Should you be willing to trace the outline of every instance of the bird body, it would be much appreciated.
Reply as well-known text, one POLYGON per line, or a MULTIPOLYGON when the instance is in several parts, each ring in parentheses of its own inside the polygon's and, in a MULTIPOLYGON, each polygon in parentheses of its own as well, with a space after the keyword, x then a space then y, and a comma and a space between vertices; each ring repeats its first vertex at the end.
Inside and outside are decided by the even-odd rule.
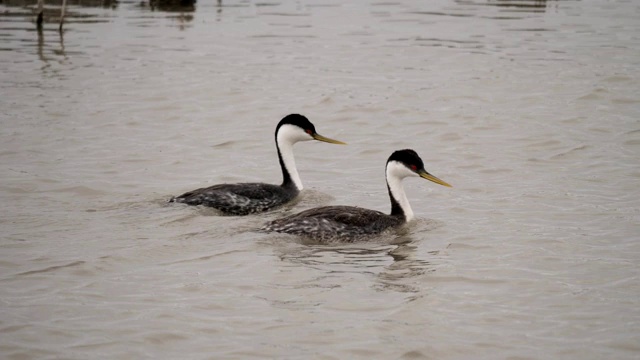
POLYGON ((190 205, 201 205, 217 209, 223 213, 230 215, 246 215, 268 211, 292 200, 298 195, 299 191, 277 185, 262 183, 239 183, 235 184, 220 184, 205 188, 197 189, 186 193, 172 201, 184 203, 190 205))
POLYGON ((378 211, 352 206, 327 206, 314 208, 283 218, 275 220, 266 225, 263 230, 272 231, 313 238, 318 240, 349 239, 353 240, 365 236, 378 234, 389 228, 401 225, 405 222, 402 217, 390 215, 378 211))
POLYGON ((318 134, 313 124, 304 116, 297 114, 292 114, 283 118, 276 127, 275 136, 277 152, 283 176, 283 181, 281 185, 258 183, 219 184, 205 188, 197 189, 183 194, 170 200, 172 202, 184 203, 190 205, 201 205, 214 208, 227 215, 247 215, 267 211, 292 201, 304 188, 296 167, 293 152, 293 144, 302 141, 315 140, 337 144, 345 144, 342 142, 327 138, 318 134))

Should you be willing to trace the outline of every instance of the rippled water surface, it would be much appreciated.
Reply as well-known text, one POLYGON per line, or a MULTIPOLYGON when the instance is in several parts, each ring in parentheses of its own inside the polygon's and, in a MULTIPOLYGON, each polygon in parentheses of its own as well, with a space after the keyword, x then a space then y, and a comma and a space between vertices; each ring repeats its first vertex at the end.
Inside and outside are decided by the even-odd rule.
POLYGON ((439 0, 435 1, 204 1, 191 4, 70 0, 62 35, 58 33, 59 3, 45 2, 44 29, 36 30, 34 2, 3 0, 0 6, 0 354, 3 359, 165 359, 272 358, 325 359, 638 359, 640 352, 640 4, 634 1, 439 0), (403 231, 361 244, 312 245, 293 237, 254 232, 268 220, 323 204, 348 204, 388 211, 389 202, 384 181, 384 161, 394 149, 413 148, 423 157, 427 170, 455 186, 447 188, 414 178, 403 182, 418 220, 403 231), (281 181, 273 138, 274 126, 283 115, 295 112, 307 115, 322 135, 346 141, 348 146, 306 142, 295 145, 297 163, 306 189, 297 203, 271 213, 245 217, 222 217, 210 210, 165 203, 173 195, 219 182, 281 181))

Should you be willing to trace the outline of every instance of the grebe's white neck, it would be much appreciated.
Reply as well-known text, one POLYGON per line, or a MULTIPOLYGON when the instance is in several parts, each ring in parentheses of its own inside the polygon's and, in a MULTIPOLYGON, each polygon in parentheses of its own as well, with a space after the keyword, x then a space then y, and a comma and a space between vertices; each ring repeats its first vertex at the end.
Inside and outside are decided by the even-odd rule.
POLYGON ((396 161, 391 161, 387 163, 386 170, 386 179, 392 201, 392 214, 393 212, 393 199, 395 201, 402 211, 407 222, 411 221, 415 217, 402 185, 402 179, 409 176, 418 176, 417 174, 406 167, 403 163, 396 161))
POLYGON ((285 124, 280 127, 276 136, 276 144, 279 152, 283 175, 286 182, 287 175, 299 191, 303 190, 303 185, 297 170, 293 152, 293 146, 296 142, 312 140, 314 139, 301 128, 297 126, 289 124, 285 124))

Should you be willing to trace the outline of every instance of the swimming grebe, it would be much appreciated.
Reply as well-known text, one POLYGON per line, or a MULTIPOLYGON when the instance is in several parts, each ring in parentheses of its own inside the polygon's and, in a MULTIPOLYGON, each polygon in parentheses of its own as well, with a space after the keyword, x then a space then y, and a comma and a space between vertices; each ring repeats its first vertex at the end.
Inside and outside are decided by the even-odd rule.
POLYGON ((378 234, 389 228, 399 226, 413 219, 414 215, 401 183, 403 178, 411 176, 421 177, 447 187, 452 187, 449 184, 428 173, 424 168, 423 162, 415 151, 407 149, 395 151, 388 159, 386 165, 386 181, 391 203, 391 214, 386 214, 378 211, 352 206, 329 206, 314 208, 286 217, 275 220, 265 225, 261 230, 292 234, 319 240, 353 240, 364 236, 378 234))
POLYGON ((340 141, 327 138, 317 133, 314 126, 305 116, 297 114, 289 114, 278 123, 275 133, 276 145, 284 182, 280 185, 261 183, 220 184, 191 191, 170 200, 172 202, 184 203, 190 205, 202 205, 215 208, 227 215, 245 215, 267 211, 293 200, 303 188, 295 163, 293 152, 293 144, 302 141, 316 140, 336 144, 346 144, 340 141))

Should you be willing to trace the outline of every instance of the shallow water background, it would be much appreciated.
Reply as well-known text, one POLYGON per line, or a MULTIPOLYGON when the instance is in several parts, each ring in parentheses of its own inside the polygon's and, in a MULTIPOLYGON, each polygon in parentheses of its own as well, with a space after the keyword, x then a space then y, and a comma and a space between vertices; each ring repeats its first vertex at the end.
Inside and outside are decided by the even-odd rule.
POLYGON ((264 358, 331 359, 361 358, 400 359, 637 359, 640 354, 640 6, 636 1, 333 1, 201 1, 191 7, 153 6, 143 2, 71 2, 62 38, 57 31, 58 5, 49 3, 43 32, 36 31, 30 2, 6 0, 0 4, 0 350, 3 359, 264 358), (428 171, 455 186, 451 189, 413 178, 403 182, 418 220, 403 233, 359 244, 313 245, 290 237, 258 233, 252 230, 281 215, 324 204, 348 204, 389 211, 383 164, 393 149, 412 148, 422 155, 428 171), (299 203, 276 212, 251 217, 220 217, 211 211, 164 202, 172 195, 220 182, 281 181, 273 140, 274 127, 281 117, 293 111, 307 115, 321 134, 350 144, 301 143, 295 146, 297 164, 306 189, 299 203))

